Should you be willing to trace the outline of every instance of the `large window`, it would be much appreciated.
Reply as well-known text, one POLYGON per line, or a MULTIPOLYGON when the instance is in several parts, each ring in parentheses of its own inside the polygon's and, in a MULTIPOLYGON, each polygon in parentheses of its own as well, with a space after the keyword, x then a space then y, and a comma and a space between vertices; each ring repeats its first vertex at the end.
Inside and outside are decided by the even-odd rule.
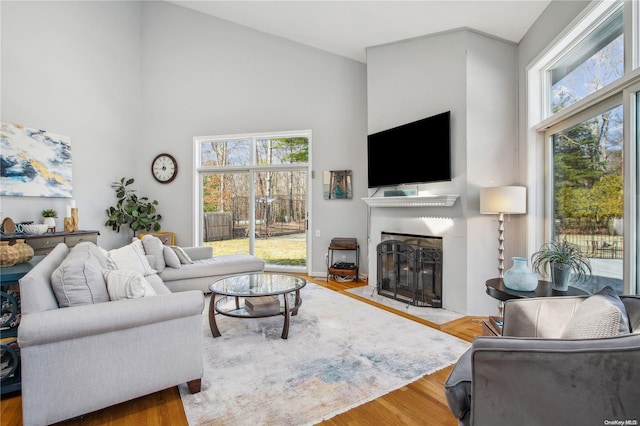
POLYGON ((557 112, 595 92, 624 75, 624 43, 623 20, 623 4, 618 2, 593 24, 593 28, 585 35, 583 39, 558 58, 557 62, 548 69, 551 97, 551 104, 548 112, 553 113, 557 112))
POLYGON ((590 258, 593 271, 593 278, 582 285, 586 290, 594 292, 609 284, 620 293, 640 293, 640 284, 637 279, 638 263, 637 227, 638 221, 636 191, 638 182, 637 169, 637 91, 630 91, 640 80, 637 61, 638 41, 638 10, 634 2, 603 1, 593 3, 566 33, 529 71, 529 99, 531 127, 538 131, 530 134, 530 166, 534 172, 529 174, 533 226, 529 228, 529 250, 533 250, 546 240, 566 240, 578 245, 590 258), (537 212, 543 213, 544 221, 537 220, 537 212), (537 143, 545 146, 537 149, 537 143))
POLYGON ((196 219, 198 240, 204 244, 213 246, 215 254, 252 253, 265 260, 269 268, 290 269, 305 268, 307 256, 306 232, 307 228, 307 217, 309 150, 310 133, 306 132, 210 137, 195 138, 197 178, 199 189, 196 198, 199 205, 199 215, 196 219))

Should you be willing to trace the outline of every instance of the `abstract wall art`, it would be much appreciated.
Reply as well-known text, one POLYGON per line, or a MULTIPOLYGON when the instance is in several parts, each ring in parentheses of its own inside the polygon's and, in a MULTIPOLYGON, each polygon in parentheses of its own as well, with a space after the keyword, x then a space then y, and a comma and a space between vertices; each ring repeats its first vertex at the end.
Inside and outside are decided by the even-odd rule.
POLYGON ((72 162, 70 138, 0 120, 0 195, 5 196, 65 197, 72 197, 72 162))

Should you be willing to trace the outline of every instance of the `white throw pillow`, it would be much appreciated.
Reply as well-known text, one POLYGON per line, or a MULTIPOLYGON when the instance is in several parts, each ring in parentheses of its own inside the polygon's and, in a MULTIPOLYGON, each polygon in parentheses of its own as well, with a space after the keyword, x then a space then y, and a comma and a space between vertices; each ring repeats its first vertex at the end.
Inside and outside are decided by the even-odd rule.
POLYGON ((105 270, 103 272, 107 285, 107 289, 110 300, 115 301, 115 300, 136 298, 143 297, 152 296, 157 294, 151 285, 140 273, 129 270, 105 270))
POLYGON ((163 250, 164 258, 166 265, 167 266, 173 268, 180 268, 181 264, 180 260, 174 250, 170 247, 165 246, 163 250))
POLYGON ((171 247, 179 259, 181 264, 192 264, 194 263, 188 255, 184 250, 183 248, 176 246, 171 246, 171 247))
POLYGON ((145 255, 142 243, 139 239, 137 239, 128 245, 118 249, 109 250, 109 256, 115 263, 118 269, 131 270, 138 272, 145 276, 157 273, 150 265, 145 255))
POLYGON ((619 297, 611 287, 607 286, 581 303, 565 327, 561 336, 563 338, 572 339, 599 338, 615 336, 623 334, 630 334, 629 322, 626 309, 619 297))
POLYGON ((118 269, 116 264, 114 260, 109 256, 109 252, 105 249, 101 247, 99 247, 100 250, 103 254, 107 265, 106 269, 114 270, 118 269))

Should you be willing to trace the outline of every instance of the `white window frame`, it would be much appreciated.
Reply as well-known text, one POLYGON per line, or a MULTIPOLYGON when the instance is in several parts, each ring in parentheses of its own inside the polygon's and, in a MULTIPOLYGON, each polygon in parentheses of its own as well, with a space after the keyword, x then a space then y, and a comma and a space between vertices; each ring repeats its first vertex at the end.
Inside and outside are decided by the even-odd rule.
POLYGON ((547 71, 563 53, 580 41, 614 7, 610 1, 597 1, 592 3, 534 61, 526 70, 527 116, 527 129, 526 136, 528 201, 529 211, 527 222, 527 252, 529 256, 553 235, 552 213, 553 195, 550 169, 552 154, 550 135, 592 117, 614 105, 623 103, 625 168, 624 182, 625 214, 624 232, 625 238, 624 253, 623 290, 625 294, 640 293, 637 282, 637 258, 638 248, 634 238, 630 238, 637 230, 637 200, 632 199, 637 193, 637 163, 636 140, 631 128, 634 110, 635 88, 640 82, 639 56, 637 52, 640 47, 638 28, 640 17, 637 2, 624 1, 624 31, 625 73, 623 77, 554 114, 547 116, 549 89, 547 71))
MULTIPOLYGON (((309 129, 290 131, 254 133, 235 134, 208 136, 198 136, 193 138, 194 190, 193 198, 196 205, 192 233, 194 240, 201 244, 203 240, 202 221, 202 176, 207 173, 218 172, 232 173, 237 172, 248 172, 267 171, 271 172, 293 170, 307 170, 307 204, 308 224, 306 233, 307 243, 307 269, 312 271, 311 264, 312 256, 309 231, 312 227, 312 219, 310 214, 312 207, 312 186, 311 182, 312 174, 311 170, 312 158, 312 131, 309 129), (271 165, 256 165, 255 148, 258 140, 264 139, 291 138, 294 137, 303 137, 308 139, 308 163, 279 164, 271 165), (246 165, 211 166, 202 166, 200 147, 203 142, 220 141, 226 140, 251 140, 250 164, 246 165)), ((253 180, 250 180, 250 198, 255 198, 255 188, 253 180)), ((254 239, 250 239, 250 253, 255 251, 254 239)), ((251 222, 250 236, 255 234, 254 221, 251 222)), ((255 214, 253 203, 249 213, 253 218, 255 214)))

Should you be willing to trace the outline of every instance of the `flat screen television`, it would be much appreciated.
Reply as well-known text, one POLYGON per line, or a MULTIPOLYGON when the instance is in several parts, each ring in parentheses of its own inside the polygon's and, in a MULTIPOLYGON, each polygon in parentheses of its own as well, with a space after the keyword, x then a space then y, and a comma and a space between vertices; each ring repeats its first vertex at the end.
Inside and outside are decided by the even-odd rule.
POLYGON ((451 181, 450 110, 443 113, 368 135, 368 187, 372 188, 443 181, 451 181))

